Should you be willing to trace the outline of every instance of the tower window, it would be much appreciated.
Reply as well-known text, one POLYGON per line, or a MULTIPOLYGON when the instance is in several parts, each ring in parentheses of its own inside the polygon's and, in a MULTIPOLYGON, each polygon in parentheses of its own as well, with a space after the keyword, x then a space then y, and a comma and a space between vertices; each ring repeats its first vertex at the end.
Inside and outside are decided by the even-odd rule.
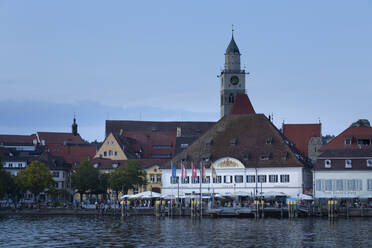
POLYGON ((229 96, 229 103, 234 103, 234 95, 231 93, 229 96))

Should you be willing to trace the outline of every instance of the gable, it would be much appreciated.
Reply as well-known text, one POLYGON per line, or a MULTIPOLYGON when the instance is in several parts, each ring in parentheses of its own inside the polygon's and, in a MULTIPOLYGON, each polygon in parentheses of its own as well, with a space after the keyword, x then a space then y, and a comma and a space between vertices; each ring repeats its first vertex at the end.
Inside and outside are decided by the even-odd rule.
POLYGON ((114 160, 127 160, 128 158, 126 154, 124 153, 123 149, 120 145, 119 141, 116 138, 111 132, 105 139, 95 156, 95 158, 104 158, 114 160))

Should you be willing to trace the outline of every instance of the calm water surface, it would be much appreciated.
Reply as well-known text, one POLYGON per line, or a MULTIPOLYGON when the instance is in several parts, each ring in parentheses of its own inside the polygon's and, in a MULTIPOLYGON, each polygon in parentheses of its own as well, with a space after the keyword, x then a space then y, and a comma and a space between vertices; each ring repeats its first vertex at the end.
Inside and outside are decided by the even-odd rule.
POLYGON ((158 218, 150 216, 134 216, 123 219, 119 217, 69 216, 10 216, 8 217, 0 217, 0 247, 372 247, 372 219, 355 218, 351 219, 341 219, 331 222, 326 219, 314 219, 310 218, 290 220, 286 219, 266 219, 262 220, 233 218, 193 220, 189 218, 178 217, 170 218, 158 218))

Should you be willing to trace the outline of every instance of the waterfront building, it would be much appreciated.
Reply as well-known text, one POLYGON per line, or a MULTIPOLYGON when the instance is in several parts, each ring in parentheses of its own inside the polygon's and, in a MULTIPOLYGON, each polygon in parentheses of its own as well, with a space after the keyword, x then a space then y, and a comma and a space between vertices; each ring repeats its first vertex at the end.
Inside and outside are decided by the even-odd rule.
POLYGON ((313 170, 314 194, 315 198, 372 198, 372 128, 367 121, 360 121, 355 123, 320 148, 322 153, 318 158, 313 170), (359 123, 365 123, 362 125, 359 123))
POLYGON ((296 146, 296 147, 304 156, 309 157, 314 164, 317 158, 320 154, 320 147, 322 146, 321 123, 315 124, 284 124, 283 122, 282 129, 283 135, 296 146))
POLYGON ((230 115, 226 115, 201 137, 174 158, 173 163, 177 166, 176 178, 172 178, 172 170, 169 162, 166 169, 162 169, 162 193, 173 195, 188 195, 199 193, 200 181, 203 193, 237 194, 242 193, 254 196, 264 196, 268 194, 283 194, 291 196, 296 196, 304 191, 311 190, 312 185, 311 176, 311 161, 300 153, 293 144, 287 140, 271 121, 262 114, 257 114, 251 110, 249 103, 244 109, 242 102, 250 103, 247 95, 238 95, 234 104, 247 111, 234 114, 235 105, 233 106, 230 115), (202 181, 199 167, 202 163, 206 167, 205 177, 202 181), (182 178, 181 164, 185 165, 187 177, 182 178), (195 178, 191 178, 193 164, 197 169, 195 178), (216 178, 212 179, 212 170, 216 170, 216 178))

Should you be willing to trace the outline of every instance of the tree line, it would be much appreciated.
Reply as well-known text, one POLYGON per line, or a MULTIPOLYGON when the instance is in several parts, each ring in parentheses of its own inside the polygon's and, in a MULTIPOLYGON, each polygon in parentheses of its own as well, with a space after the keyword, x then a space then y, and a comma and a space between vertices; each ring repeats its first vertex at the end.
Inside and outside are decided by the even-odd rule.
MULTIPOLYGON (((146 173, 141 168, 139 161, 128 161, 124 166, 116 168, 112 173, 100 173, 99 169, 94 167, 87 159, 72 170, 71 181, 68 178, 68 185, 71 182, 71 187, 75 193, 79 193, 81 201, 83 194, 97 195, 100 194, 106 195, 109 188, 116 192, 117 197, 119 193, 126 194, 130 190, 147 184, 146 173)), ((28 191, 32 193, 37 201, 39 195, 43 192, 51 194, 59 192, 56 188, 56 183, 53 179, 50 169, 42 162, 38 161, 34 161, 27 165, 25 169, 20 170, 17 175, 13 176, 3 168, 3 164, 0 157, 0 199, 6 197, 16 202, 23 198, 24 194, 28 191)))

